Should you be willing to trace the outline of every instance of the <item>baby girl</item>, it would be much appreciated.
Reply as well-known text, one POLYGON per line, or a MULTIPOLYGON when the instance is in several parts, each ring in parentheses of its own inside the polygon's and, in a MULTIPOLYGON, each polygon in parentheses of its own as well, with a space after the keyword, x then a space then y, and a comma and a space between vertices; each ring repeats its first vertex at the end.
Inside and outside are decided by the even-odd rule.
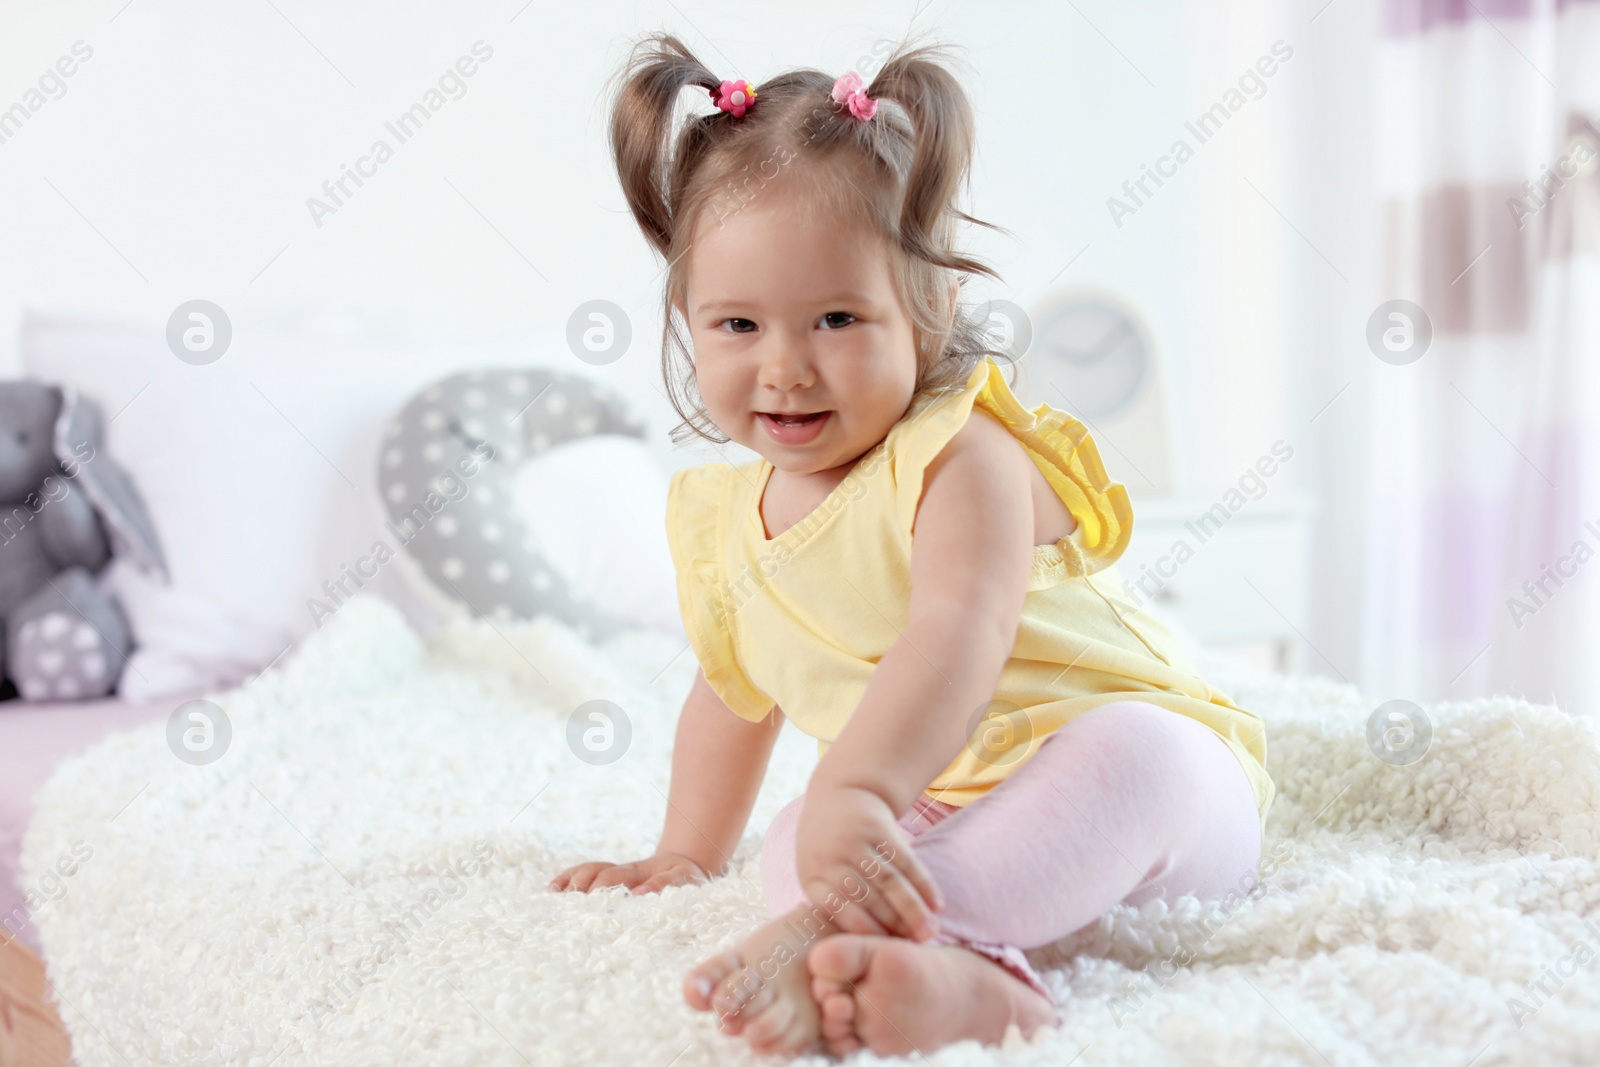
POLYGON ((726 874, 785 719, 819 741, 820 759, 804 793, 779 813, 763 840, 759 873, 771 921, 686 975, 684 997, 761 1052, 910 1053, 969 1038, 998 1044, 1014 1026, 1025 1036, 1056 1019, 1055 995, 1025 955, 1093 921, 1114 905, 1189 894, 1216 899, 1253 879, 1273 790, 1261 720, 1195 675, 1171 632, 1127 600, 1113 566, 1131 535, 1132 508, 1080 421, 1045 404, 1028 411, 1011 392, 983 328, 957 298, 966 279, 995 271, 956 250, 957 200, 974 150, 972 109, 939 47, 898 48, 870 82, 800 69, 756 84, 718 79, 674 37, 658 35, 635 48, 615 103, 610 136, 626 201, 646 237, 666 260, 664 366, 684 436, 739 442, 761 459, 682 470, 672 477, 666 521, 685 626, 700 666, 678 723, 664 830, 654 855, 629 863, 587 862, 559 874, 551 888, 575 892, 620 886, 645 894, 726 874), (716 109, 673 124, 681 89, 710 93, 716 109))

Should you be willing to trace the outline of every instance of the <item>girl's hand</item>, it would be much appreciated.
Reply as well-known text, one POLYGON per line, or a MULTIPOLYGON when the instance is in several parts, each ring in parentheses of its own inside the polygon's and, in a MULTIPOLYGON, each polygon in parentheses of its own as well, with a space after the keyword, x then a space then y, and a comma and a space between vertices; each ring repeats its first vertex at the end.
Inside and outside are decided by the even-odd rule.
POLYGON ((861 788, 840 786, 808 790, 797 835, 797 875, 813 905, 829 909, 833 922, 848 933, 890 935, 925 941, 937 932, 933 911, 943 907, 943 899, 930 875, 912 851, 910 837, 899 826, 891 808, 879 795, 861 788))
POLYGON ((592 890, 616 886, 628 887, 635 894, 657 892, 670 886, 701 884, 713 877, 713 873, 688 856, 666 851, 659 851, 650 857, 633 863, 618 864, 602 861, 594 861, 577 865, 560 873, 548 884, 551 890, 588 892, 592 890))

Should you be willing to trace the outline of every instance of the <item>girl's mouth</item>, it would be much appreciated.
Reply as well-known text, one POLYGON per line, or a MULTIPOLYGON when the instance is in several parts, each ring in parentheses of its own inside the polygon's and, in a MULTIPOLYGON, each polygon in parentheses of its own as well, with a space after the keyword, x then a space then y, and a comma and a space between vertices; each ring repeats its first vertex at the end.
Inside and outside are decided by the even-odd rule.
POLYGON ((831 410, 817 413, 786 415, 763 412, 758 413, 770 436, 779 443, 790 445, 805 444, 816 438, 831 414, 831 410))

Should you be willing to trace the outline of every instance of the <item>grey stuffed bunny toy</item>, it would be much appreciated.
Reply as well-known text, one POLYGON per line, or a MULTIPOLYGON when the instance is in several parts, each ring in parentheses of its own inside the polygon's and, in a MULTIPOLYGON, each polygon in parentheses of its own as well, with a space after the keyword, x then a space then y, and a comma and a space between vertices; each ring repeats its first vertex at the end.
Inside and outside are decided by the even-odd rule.
POLYGON ((134 643, 123 609, 96 579, 115 556, 127 556, 135 565, 169 580, 156 532, 130 479, 105 453, 100 410, 74 390, 31 381, 0 382, 0 621, 5 631, 0 671, 27 700, 84 699, 113 693, 134 643))

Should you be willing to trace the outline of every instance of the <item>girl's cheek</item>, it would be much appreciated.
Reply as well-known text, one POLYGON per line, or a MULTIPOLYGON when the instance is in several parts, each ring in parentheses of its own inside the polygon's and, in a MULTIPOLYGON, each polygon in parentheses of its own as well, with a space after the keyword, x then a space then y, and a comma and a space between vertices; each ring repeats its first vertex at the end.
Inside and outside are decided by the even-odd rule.
POLYGON ((731 389, 729 384, 714 371, 702 364, 697 380, 700 394, 709 411, 714 415, 726 418, 732 411, 734 404, 730 397, 731 389))

